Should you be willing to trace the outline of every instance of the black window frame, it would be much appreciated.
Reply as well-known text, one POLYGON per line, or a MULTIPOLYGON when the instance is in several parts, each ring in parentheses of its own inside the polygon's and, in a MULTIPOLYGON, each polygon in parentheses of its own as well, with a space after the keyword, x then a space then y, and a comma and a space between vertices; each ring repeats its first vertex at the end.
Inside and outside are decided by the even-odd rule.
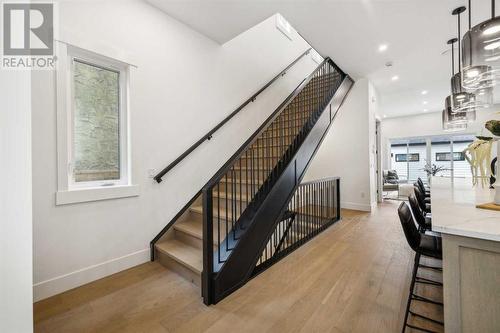
POLYGON ((408 153, 410 154, 405 153, 403 154, 395 154, 395 162, 419 162, 420 160, 420 154, 418 153, 408 153), (408 155, 412 156, 412 158, 411 156, 409 161, 408 159, 408 155), (416 156, 416 159, 413 159, 414 156, 416 156))
MULTIPOLYGON (((435 154, 435 158, 436 162, 446 162, 451 161, 451 152, 436 152, 435 154), (444 158, 440 157, 437 156, 444 156, 444 158)), ((462 152, 453 152, 453 161, 465 161, 465 154, 462 152), (458 157, 456 157, 457 155, 455 154, 459 154, 458 157)))

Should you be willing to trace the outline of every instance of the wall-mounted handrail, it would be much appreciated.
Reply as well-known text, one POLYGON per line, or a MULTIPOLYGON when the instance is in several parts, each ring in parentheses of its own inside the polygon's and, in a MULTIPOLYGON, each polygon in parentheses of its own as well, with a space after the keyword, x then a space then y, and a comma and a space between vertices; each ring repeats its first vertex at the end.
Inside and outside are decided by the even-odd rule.
POLYGON ((179 163, 199 146, 204 142, 211 139, 214 133, 222 127, 245 107, 252 102, 254 102, 257 97, 272 84, 281 77, 285 75, 288 70, 292 67, 302 58, 306 55, 309 54, 312 48, 309 48, 303 53, 284 69, 249 98, 235 110, 225 118, 219 123, 211 130, 191 146, 182 154, 178 157, 155 176, 153 179, 159 183, 162 181, 162 177, 172 169, 179 163))

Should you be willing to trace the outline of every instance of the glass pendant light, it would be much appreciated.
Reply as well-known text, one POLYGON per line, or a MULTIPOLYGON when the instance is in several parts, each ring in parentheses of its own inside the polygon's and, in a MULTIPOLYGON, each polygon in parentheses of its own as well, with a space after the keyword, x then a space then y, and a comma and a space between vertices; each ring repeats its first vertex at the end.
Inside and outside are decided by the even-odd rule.
MULTIPOLYGON (((493 87, 498 84, 500 77, 500 17, 495 17, 495 0, 491 0, 491 19, 485 21, 471 28, 470 27, 470 14, 469 17, 469 31, 464 35, 462 53, 463 57, 462 62, 464 69, 462 73, 462 86, 466 89, 474 91, 493 87)), ((470 9, 470 0, 469 1, 469 11, 470 9)))
MULTIPOLYGON (((468 124, 466 123, 470 122, 475 121, 476 117, 475 109, 467 107, 468 113, 462 109, 456 109, 456 106, 461 105, 464 109, 467 104, 462 101, 466 100, 470 103, 470 97, 468 100, 463 96, 467 96, 466 94, 461 92, 457 93, 453 93, 453 86, 452 89, 452 94, 446 97, 445 102, 445 110, 443 110, 442 118, 443 124, 443 130, 453 126, 450 125, 468 124)), ((454 70, 454 44, 459 39, 453 38, 446 43, 451 46, 451 59, 452 79, 455 73, 454 70)))
POLYGON ((458 113, 454 114, 449 111, 449 109, 446 109, 442 111, 442 126, 443 130, 449 132, 454 131, 458 131, 467 129, 467 122, 466 118, 465 113, 458 113), (465 120, 463 119, 465 116, 465 120))
POLYGON ((475 120, 476 104, 476 97, 473 93, 469 92, 462 88, 461 81, 461 74, 460 43, 461 31, 460 14, 466 10, 466 7, 462 6, 452 10, 452 15, 457 15, 457 27, 458 39, 450 40, 452 47, 452 69, 451 88, 452 94, 445 100, 446 108, 451 107, 452 112, 465 112, 472 113, 468 116, 470 121, 475 120), (458 40, 458 73, 454 74, 454 42, 458 40))

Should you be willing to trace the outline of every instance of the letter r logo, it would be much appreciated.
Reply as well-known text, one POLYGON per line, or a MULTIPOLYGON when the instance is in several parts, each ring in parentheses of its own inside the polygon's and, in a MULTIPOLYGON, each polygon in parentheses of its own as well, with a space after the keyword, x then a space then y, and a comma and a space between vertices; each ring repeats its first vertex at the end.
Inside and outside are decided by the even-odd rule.
POLYGON ((3 37, 4 43, 3 47, 4 51, 4 55, 53 55, 53 4, 49 3, 3 3, 3 9, 4 35, 3 37))

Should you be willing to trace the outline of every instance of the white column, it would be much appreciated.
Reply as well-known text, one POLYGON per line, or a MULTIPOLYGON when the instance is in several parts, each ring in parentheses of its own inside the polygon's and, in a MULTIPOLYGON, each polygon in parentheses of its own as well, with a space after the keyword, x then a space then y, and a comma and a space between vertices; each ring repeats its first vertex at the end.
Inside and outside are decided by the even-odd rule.
POLYGON ((32 292, 33 271, 32 266, 32 201, 31 154, 31 75, 30 71, 10 71, 0 69, 0 332, 14 332, 18 333, 33 332, 33 323, 32 306, 33 301, 32 292))

